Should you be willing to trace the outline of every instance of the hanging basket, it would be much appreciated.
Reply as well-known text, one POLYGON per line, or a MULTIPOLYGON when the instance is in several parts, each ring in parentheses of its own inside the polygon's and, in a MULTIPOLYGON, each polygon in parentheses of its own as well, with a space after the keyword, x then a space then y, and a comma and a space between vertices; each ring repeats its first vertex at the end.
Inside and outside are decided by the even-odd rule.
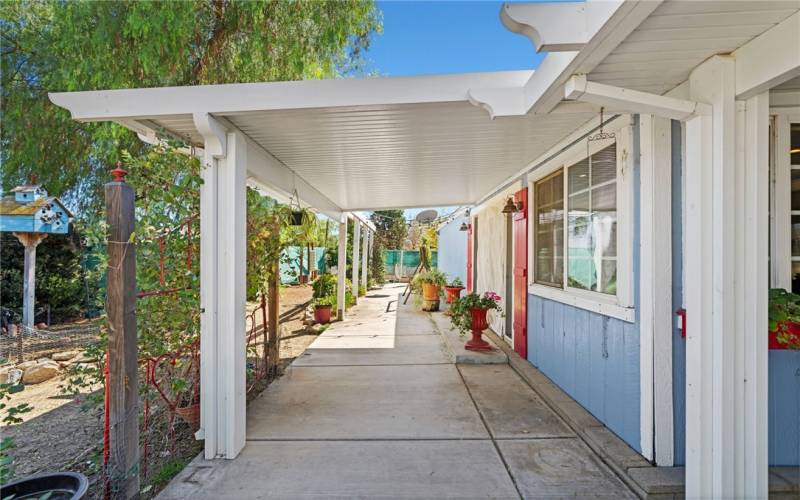
POLYGON ((293 210, 290 214, 289 221, 291 226, 301 226, 303 223, 303 218, 304 214, 302 210, 293 210))

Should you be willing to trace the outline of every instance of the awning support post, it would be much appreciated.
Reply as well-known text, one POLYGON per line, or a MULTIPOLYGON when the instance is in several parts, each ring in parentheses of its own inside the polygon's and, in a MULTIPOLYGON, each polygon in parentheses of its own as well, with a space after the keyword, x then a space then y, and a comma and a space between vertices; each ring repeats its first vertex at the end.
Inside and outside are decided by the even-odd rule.
POLYGON ((371 238, 371 232, 368 230, 366 230, 363 239, 363 245, 362 252, 363 256, 361 260, 362 265, 361 272, 361 285, 366 291, 368 283, 368 267, 369 253, 368 251, 369 241, 371 238))
POLYGON ((353 256, 352 263, 352 292, 356 303, 358 302, 359 276, 360 266, 361 222, 357 218, 354 222, 354 227, 352 249, 353 256))
POLYGON ((345 316, 345 301, 346 291, 345 287, 346 273, 347 228, 348 214, 344 213, 341 217, 339 225, 338 244, 337 283, 337 319, 341 321, 345 316))

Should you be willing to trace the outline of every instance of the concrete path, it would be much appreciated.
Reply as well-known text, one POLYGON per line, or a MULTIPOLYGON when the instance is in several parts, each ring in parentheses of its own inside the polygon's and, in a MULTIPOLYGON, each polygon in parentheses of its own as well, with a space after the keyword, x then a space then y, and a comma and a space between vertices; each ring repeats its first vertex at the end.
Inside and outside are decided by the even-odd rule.
POLYGON ((351 312, 346 321, 332 325, 295 362, 248 407, 247 446, 235 461, 206 461, 198 457, 161 492, 160 499, 357 498, 635 498, 623 484, 507 364, 483 365, 455 365, 432 316, 401 305, 397 311, 400 285, 388 285, 381 290, 370 292, 351 312))

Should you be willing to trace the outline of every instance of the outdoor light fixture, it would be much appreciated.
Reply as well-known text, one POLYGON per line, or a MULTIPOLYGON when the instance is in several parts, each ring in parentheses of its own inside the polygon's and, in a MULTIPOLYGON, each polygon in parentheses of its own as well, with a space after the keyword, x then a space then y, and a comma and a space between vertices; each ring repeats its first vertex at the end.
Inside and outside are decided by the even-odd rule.
POLYGON ((462 222, 462 223, 459 229, 461 231, 468 231, 468 224, 467 226, 466 222, 462 222))
POLYGON ((512 198, 508 198, 505 205, 502 210, 503 215, 504 214, 511 214, 517 212, 520 208, 513 200, 512 198))

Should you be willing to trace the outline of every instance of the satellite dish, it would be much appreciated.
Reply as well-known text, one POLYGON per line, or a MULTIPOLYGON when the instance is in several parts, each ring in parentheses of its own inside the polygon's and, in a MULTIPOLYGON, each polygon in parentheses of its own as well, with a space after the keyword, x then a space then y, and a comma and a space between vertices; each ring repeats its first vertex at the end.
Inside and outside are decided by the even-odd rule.
POLYGON ((422 224, 432 223, 437 217, 438 215, 437 210, 429 209, 421 212, 416 216, 416 221, 422 224))

